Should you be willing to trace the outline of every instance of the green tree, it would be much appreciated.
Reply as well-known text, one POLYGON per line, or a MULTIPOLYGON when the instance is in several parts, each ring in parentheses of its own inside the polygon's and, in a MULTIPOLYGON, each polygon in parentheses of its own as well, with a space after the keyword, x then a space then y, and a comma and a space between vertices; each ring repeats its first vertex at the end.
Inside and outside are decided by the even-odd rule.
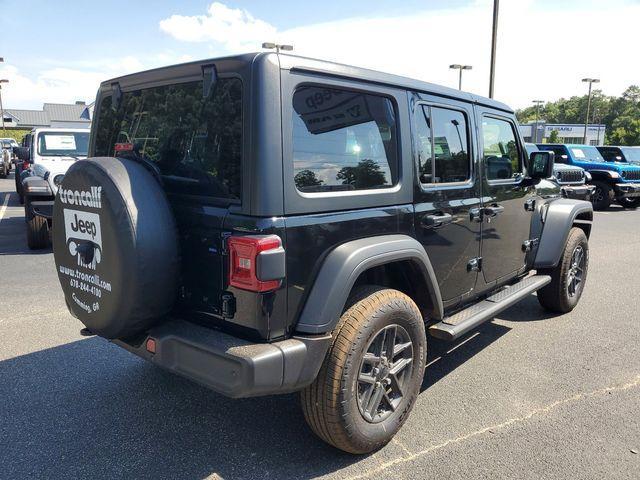
POLYGON ((555 129, 551 131, 549 136, 548 139, 548 143, 559 143, 559 134, 558 130, 555 129))
POLYGON ((337 180, 342 180, 342 185, 350 185, 357 189, 363 189, 383 186, 387 184, 385 174, 381 170, 379 165, 370 159, 363 159, 354 167, 343 167, 336 176, 337 180))
MULTIPOLYGON (((589 119, 589 123, 603 123, 606 128, 606 135, 605 142, 609 144, 640 145, 640 87, 632 85, 619 97, 603 95, 600 90, 593 91, 589 119)), ((561 123, 584 124, 587 111, 588 95, 561 98, 554 102, 548 102, 540 110, 539 119, 551 123, 561 123)), ((534 122, 536 113, 535 105, 516 111, 516 116, 521 123, 534 122)))
POLYGON ((298 188, 303 189, 313 187, 321 186, 324 182, 316 177, 316 173, 309 169, 305 169, 297 173, 294 178, 295 183, 298 188))

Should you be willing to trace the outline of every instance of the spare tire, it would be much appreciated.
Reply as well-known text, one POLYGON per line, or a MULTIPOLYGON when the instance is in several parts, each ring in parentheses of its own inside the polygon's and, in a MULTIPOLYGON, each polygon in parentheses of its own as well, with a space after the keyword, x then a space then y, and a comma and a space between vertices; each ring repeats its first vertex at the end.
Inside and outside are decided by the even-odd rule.
POLYGON ((131 160, 104 157, 78 161, 69 168, 58 190, 54 204, 52 241, 57 272, 69 310, 93 333, 109 339, 129 337, 144 330, 164 317, 172 310, 176 296, 179 261, 175 221, 166 196, 158 180, 141 164, 131 160))

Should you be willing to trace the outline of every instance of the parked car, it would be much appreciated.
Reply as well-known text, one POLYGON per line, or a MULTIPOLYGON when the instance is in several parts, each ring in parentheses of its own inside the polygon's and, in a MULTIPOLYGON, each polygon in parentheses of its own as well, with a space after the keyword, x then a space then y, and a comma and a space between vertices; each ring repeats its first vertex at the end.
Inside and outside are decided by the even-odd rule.
POLYGON ((587 276, 593 206, 588 202, 561 198, 558 186, 548 180, 553 174, 554 152, 526 154, 513 110, 497 101, 420 81, 322 61, 274 53, 257 53, 196 62, 129 75, 104 82, 98 91, 88 159, 71 165, 57 192, 53 215, 53 240, 56 268, 69 310, 84 324, 83 335, 99 335, 157 365, 234 398, 300 391, 305 419, 320 439, 351 453, 368 453, 386 444, 405 422, 422 387, 430 336, 454 341, 536 290, 539 303, 551 312, 569 312, 579 302, 587 276))
POLYGON ((640 165, 640 147, 618 146, 601 146, 597 147, 604 159, 609 162, 630 163, 636 165, 640 165))
MULTIPOLYGON (((554 163, 553 174, 552 180, 560 186, 563 197, 568 198, 590 201, 596 186, 588 184, 592 179, 591 175, 583 169, 579 167, 560 163, 554 163)), ((539 150, 535 144, 530 143, 526 143, 525 147, 529 155, 539 150)))
POLYGON ((31 133, 30 146, 15 148, 17 155, 23 164, 19 177, 20 194, 24 203, 28 246, 32 249, 46 248, 49 244, 49 230, 51 226, 54 197, 67 169, 77 160, 86 158, 89 140, 89 131, 85 129, 45 127, 34 129, 31 133))
POLYGON ((26 160, 21 160, 18 155, 19 151, 22 147, 26 147, 31 148, 32 132, 28 132, 23 138, 20 146, 13 148, 14 156, 15 174, 14 172, 15 190, 19 197, 20 204, 24 204, 24 198, 22 190, 22 172, 30 168, 30 159, 28 155, 26 160))
POLYGON ((6 178, 11 170, 12 166, 13 146, 11 142, 5 139, 0 139, 0 178, 6 178))
POLYGON ((556 162, 583 168, 592 175, 592 184, 596 187, 592 197, 592 202, 596 210, 606 209, 613 201, 617 201, 620 205, 626 208, 634 208, 640 205, 640 166, 608 162, 603 157, 595 146, 582 145, 538 144, 538 148, 544 151, 554 151, 556 162))

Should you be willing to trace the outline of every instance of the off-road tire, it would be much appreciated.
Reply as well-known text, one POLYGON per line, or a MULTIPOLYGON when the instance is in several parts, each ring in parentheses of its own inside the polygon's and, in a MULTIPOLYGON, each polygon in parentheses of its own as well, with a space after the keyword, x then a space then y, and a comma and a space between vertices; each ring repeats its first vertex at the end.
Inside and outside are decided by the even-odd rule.
POLYGON ((27 239, 28 247, 34 250, 47 248, 50 244, 49 226, 46 218, 35 214, 33 217, 26 222, 27 230, 27 239))
POLYGON ((424 321, 418 308, 411 298, 399 291, 375 286, 367 286, 356 291, 348 303, 349 307, 342 315, 333 333, 332 341, 323 364, 315 381, 301 393, 301 402, 306 421, 317 436, 337 448, 353 454, 362 454, 374 451, 388 443, 405 422, 417 398, 424 375, 426 352, 426 339, 424 321), (377 423, 367 422, 358 404, 358 380, 363 362, 363 357, 372 342, 389 325, 400 325, 412 343, 411 363, 412 369, 406 377, 400 402, 394 410, 390 410, 389 416, 377 423))
POLYGON ((2 165, 0 169, 0 178, 6 178, 8 174, 7 166, 5 165, 3 161, 2 160, 2 165))
POLYGON ((591 199, 594 210, 604 210, 608 208, 612 202, 614 197, 614 193, 612 187, 605 182, 597 181, 592 181, 593 184, 596 188, 593 193, 591 199))
POLYGON ((569 233, 566 244, 559 263, 555 268, 551 269, 539 270, 538 273, 550 275, 552 278, 551 282, 537 292, 537 298, 542 307, 548 310, 559 313, 566 313, 574 309, 579 301, 582 294, 587 277, 589 260, 589 251, 588 240, 583 230, 574 226, 569 233), (572 267, 572 260, 574 253, 578 247, 581 247, 584 253, 584 263, 580 285, 572 297, 569 293, 569 272, 572 267))
POLYGON ((628 209, 634 209, 640 206, 640 197, 635 197, 637 198, 622 198, 618 200, 618 202, 623 208, 628 209))

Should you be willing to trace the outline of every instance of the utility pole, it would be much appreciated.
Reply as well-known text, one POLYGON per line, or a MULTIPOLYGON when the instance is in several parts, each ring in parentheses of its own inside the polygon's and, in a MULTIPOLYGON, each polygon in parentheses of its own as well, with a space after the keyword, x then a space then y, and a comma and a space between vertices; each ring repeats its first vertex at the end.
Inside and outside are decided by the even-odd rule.
POLYGON ((599 83, 601 80, 594 78, 583 78, 581 82, 586 82, 589 84, 588 91, 588 100, 586 116, 585 121, 585 127, 583 139, 583 144, 587 145, 587 134, 589 119, 590 107, 591 103, 592 85, 594 83, 599 83))
POLYGON ((471 70, 472 66, 471 65, 453 64, 448 68, 453 69, 455 69, 459 70, 459 90, 462 90, 462 71, 465 70, 471 70))
POLYGON ((0 79, 0 110, 1 122, 3 134, 4 134, 5 130, 4 116, 4 112, 2 102, 2 98, 1 91, 2 83, 7 83, 10 81, 6 79, 0 79))
MULTIPOLYGON (((2 103, 1 89, 2 83, 8 83, 8 79, 3 79, 1 80, 0 81, 0 112, 1 122, 3 134, 4 134, 5 130, 4 117, 4 112, 3 108, 2 103)), ((0 56, 0 63, 4 63, 4 58, 0 56)))
POLYGON ((490 73, 489 90, 489 98, 493 98, 494 92, 495 67, 496 57, 497 35, 498 22, 499 0, 494 0, 493 7, 493 23, 492 32, 491 55, 490 73))
MULTIPOLYGON (((532 101, 536 106, 535 127, 535 129, 533 137, 533 143, 538 143, 538 139, 539 117, 539 111, 540 105, 544 103, 544 101, 542 100, 532 100, 532 101)), ((542 140, 539 141, 542 142, 542 140)))

